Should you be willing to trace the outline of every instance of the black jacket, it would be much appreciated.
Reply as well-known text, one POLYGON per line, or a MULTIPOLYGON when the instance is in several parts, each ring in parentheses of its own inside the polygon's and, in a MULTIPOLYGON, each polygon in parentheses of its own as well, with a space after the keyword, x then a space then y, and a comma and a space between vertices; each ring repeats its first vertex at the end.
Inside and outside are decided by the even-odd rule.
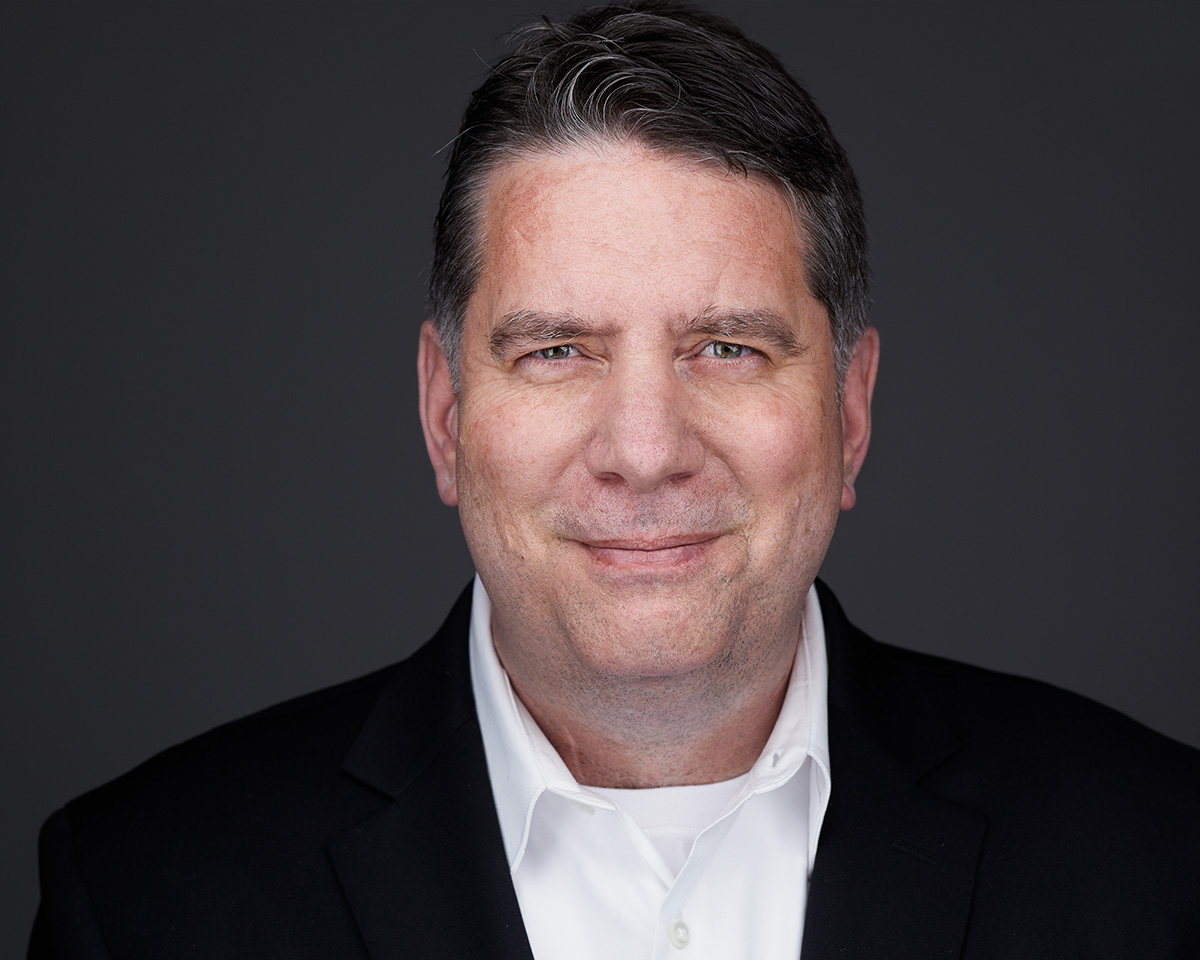
MULTIPOLYGON (((351 682, 300 698, 199 736, 67 805, 47 822, 41 837, 42 900, 30 947, 32 958, 372 958, 530 958, 504 853, 468 678, 469 591, 465 592, 434 639, 405 662, 351 682)), ((890 958, 1200 958, 1200 754, 1086 699, 1043 685, 879 644, 849 624, 829 589, 818 583, 828 644, 832 795, 820 838, 807 911, 802 960, 890 958)))

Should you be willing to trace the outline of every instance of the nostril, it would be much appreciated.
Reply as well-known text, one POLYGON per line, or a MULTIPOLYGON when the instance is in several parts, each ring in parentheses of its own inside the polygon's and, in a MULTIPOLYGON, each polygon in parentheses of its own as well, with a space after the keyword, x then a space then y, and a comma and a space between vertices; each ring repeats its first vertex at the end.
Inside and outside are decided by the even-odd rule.
POLYGON ((621 415, 602 419, 588 448, 588 467, 594 476, 619 476, 637 490, 651 489, 668 480, 698 472, 704 461, 703 448, 685 417, 678 410, 666 411, 642 403, 624 411, 621 415))

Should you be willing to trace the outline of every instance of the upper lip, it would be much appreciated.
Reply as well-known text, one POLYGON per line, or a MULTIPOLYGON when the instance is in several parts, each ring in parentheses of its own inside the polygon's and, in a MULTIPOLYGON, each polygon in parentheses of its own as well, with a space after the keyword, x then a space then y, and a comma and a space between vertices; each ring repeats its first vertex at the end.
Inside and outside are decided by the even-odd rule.
POLYGON ((642 551, 655 551, 702 543, 716 538, 717 534, 709 532, 670 535, 621 538, 579 538, 579 542, 589 547, 601 549, 612 549, 642 551))

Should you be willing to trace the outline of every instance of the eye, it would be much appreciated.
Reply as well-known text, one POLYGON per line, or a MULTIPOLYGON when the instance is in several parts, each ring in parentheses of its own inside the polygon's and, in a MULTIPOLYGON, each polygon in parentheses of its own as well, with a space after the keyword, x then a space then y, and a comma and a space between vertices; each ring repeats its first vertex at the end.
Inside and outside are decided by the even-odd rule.
POLYGON ((750 348, 743 345, 724 341, 712 341, 704 347, 702 352, 718 359, 738 359, 748 355, 752 352, 750 348))
POLYGON ((530 356, 537 359, 548 360, 564 360, 572 357, 578 355, 578 351, 577 347, 571 344, 559 344, 534 351, 530 356))

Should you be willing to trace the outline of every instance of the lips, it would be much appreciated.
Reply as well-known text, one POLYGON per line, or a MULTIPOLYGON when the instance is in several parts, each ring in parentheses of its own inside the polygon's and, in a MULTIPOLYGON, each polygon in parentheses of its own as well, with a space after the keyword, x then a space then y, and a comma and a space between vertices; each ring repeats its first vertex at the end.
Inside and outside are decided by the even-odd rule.
POLYGON ((606 568, 646 570, 651 568, 677 570, 690 566, 702 560, 709 546, 718 538, 719 534, 704 532, 651 537, 580 539, 575 540, 594 561, 606 568))
POLYGON ((667 536, 600 539, 577 538, 579 543, 594 549, 605 549, 629 551, 652 552, 705 543, 716 538, 716 533, 693 533, 667 536))

